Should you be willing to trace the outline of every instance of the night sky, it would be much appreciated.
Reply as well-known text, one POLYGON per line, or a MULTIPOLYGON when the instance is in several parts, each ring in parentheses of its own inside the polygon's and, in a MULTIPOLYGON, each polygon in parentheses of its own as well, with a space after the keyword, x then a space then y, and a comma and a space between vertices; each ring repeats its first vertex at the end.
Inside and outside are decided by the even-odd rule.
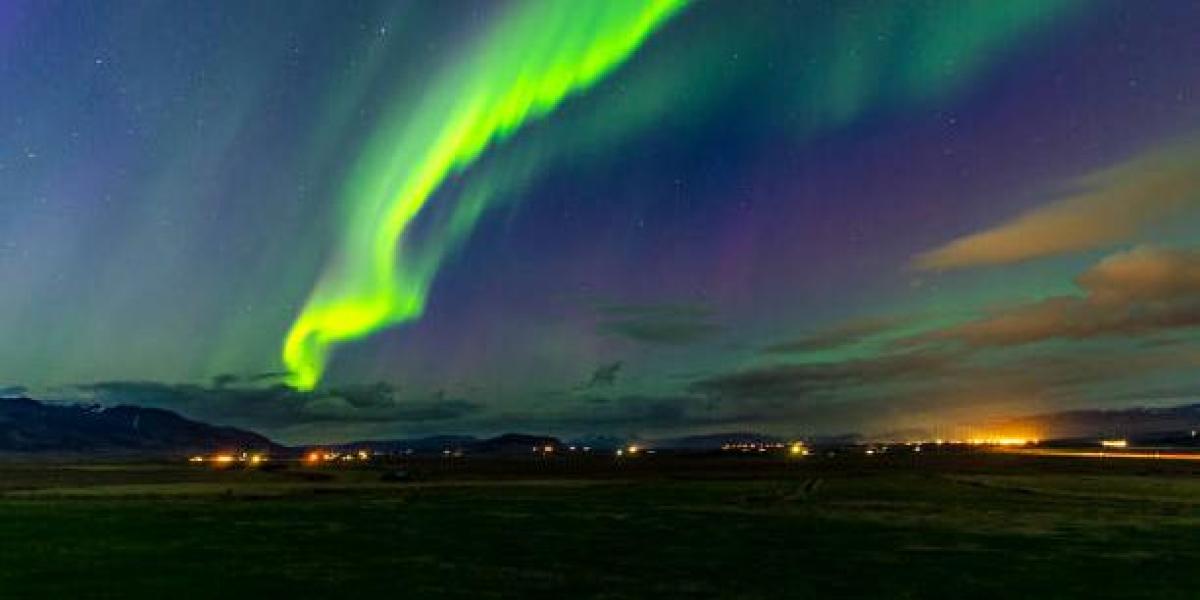
POLYGON ((1180 404, 1200 396, 1200 3, 1190 1, 936 0, 902 2, 574 0, 411 2, 5 0, 0 15, 0 388, 49 400, 160 405, 203 419, 255 428, 287 442, 520 430, 572 435, 657 435, 746 430, 783 434, 924 431, 1003 416, 1077 408, 1180 404))

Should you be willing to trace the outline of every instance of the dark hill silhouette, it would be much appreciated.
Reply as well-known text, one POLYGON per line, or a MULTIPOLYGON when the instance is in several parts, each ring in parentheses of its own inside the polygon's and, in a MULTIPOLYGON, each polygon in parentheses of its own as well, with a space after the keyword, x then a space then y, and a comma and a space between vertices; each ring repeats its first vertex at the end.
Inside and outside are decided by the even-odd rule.
POLYGON ((394 454, 408 452, 420 454, 440 453, 444 450, 459 450, 477 442, 477 438, 471 436, 451 435, 435 435, 420 438, 402 439, 364 440, 347 443, 331 445, 333 449, 341 451, 353 451, 363 449, 378 452, 394 454))
POLYGON ((1001 425, 1043 431, 1045 437, 1063 439, 1106 437, 1170 441, 1174 442, 1187 441, 1192 445, 1197 437, 1192 432, 1200 429, 1200 403, 1164 407, 1138 407, 1114 409, 1086 409, 1066 411, 1020 417, 1006 421, 1001 425))
POLYGON ((171 453, 249 450, 278 450, 282 448, 262 435, 236 428, 216 426, 188 419, 168 410, 124 405, 106 408, 96 405, 63 405, 43 403, 29 398, 0 398, 0 452, 123 453, 171 453))
POLYGON ((469 452, 483 454, 528 454, 535 448, 553 447, 556 451, 561 448, 562 444, 558 438, 548 436, 513 433, 508 433, 496 437, 478 441, 468 447, 469 452))

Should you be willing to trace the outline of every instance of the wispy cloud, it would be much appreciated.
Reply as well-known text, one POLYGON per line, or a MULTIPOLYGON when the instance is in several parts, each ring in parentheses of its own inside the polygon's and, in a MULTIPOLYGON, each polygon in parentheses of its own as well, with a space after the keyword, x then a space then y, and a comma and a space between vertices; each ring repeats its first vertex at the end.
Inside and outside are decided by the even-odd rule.
POLYGON ((0 388, 0 398, 7 397, 14 397, 25 396, 27 393, 27 389, 23 386, 4 386, 0 388))
POLYGON ((597 326, 598 331, 605 334, 618 336, 642 343, 666 345, 686 345, 709 339, 720 331, 721 327, 715 322, 711 311, 705 307, 696 305, 655 304, 651 305, 611 305, 602 307, 598 310, 601 320, 597 326))
MULTIPOLYGON (((712 400, 724 413, 737 415, 744 421, 800 423, 830 431, 830 425, 846 424, 867 430, 954 424, 1026 413, 1040 406, 1109 406, 1116 402, 1130 404, 1128 383, 1137 382, 1136 389, 1144 389, 1147 376, 1165 382, 1180 380, 1200 366, 1200 351, 1169 348, 1148 350, 1134 347, 1072 348, 1032 348, 1018 352, 995 348, 959 350, 934 346, 863 358, 803 363, 765 365, 709 375, 692 382, 687 391, 712 400)), ((1146 396, 1137 396, 1137 401, 1149 401, 1146 396)))
POLYGON ((614 361, 616 362, 601 365, 596 368, 587 382, 585 382, 579 389, 588 389, 600 387, 610 387, 616 384, 617 377, 623 366, 623 361, 614 361))
POLYGON ((1057 296, 1034 302, 1000 309, 987 316, 907 340, 908 344, 934 341, 960 341, 972 346, 1010 346, 1056 339, 1081 339, 1117 335, 1144 335, 1200 326, 1200 250, 1142 246, 1110 255, 1076 278, 1083 294, 1057 296))
POLYGON ((418 397, 401 397, 395 387, 387 384, 356 385, 303 393, 284 385, 254 386, 229 384, 221 377, 214 385, 176 384, 142 381, 115 381, 78 385, 57 394, 61 400, 92 401, 107 405, 130 404, 171 409, 201 420, 270 430, 320 423, 358 424, 447 422, 473 415, 481 410, 481 406, 463 399, 447 398, 441 393, 418 397))
POLYGON ((272 371, 268 372, 245 374, 221 374, 212 378, 212 386, 219 388, 234 385, 256 385, 268 382, 283 382, 287 375, 286 372, 272 371))
POLYGON ((1154 152, 1084 177, 1073 183, 1071 192, 1064 198, 1029 211, 995 227, 959 238, 915 257, 912 265, 919 270, 944 270, 1015 263, 1050 256, 1105 247, 1133 239, 1146 230, 1180 213, 1200 207, 1200 141, 1194 140, 1154 152))
POLYGON ((922 380, 946 375, 960 366, 953 355, 938 351, 919 350, 861 359, 764 366, 712 376, 693 382, 689 389, 694 392, 723 398, 746 399, 807 399, 879 385, 892 385, 908 379, 922 380))
POLYGON ((770 354, 796 354, 838 349, 860 343, 890 330, 905 322, 905 319, 897 317, 862 317, 785 342, 775 344, 765 347, 763 351, 770 354))

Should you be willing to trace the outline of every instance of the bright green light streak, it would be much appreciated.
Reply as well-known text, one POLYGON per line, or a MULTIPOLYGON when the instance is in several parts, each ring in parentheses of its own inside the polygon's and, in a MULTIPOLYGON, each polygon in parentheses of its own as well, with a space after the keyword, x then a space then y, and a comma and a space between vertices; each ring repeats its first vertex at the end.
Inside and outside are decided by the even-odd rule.
MULTIPOLYGON (((429 286, 442 254, 436 248, 453 243, 454 239, 431 239, 432 250, 405 261, 404 236, 412 222, 447 177, 468 167, 493 141, 509 136, 529 120, 548 113, 571 94, 588 88, 630 56, 659 25, 682 7, 687 0, 545 0, 524 2, 507 14, 457 68, 444 73, 426 89, 416 110, 393 116, 378 130, 352 173, 342 199, 348 209, 343 241, 336 261, 325 272, 286 337, 282 356, 294 388, 311 389, 320 381, 332 346, 420 316, 423 311, 429 286)), ((455 225, 452 230, 469 228, 483 207, 455 225)))

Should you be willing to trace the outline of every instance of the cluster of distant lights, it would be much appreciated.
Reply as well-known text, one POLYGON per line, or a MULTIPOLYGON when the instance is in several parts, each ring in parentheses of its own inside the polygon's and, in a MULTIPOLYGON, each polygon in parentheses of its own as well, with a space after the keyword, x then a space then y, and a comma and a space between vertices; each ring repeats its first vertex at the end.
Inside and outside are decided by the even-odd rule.
MULTIPOLYGON (((735 443, 725 444, 721 446, 722 451, 762 452, 773 450, 787 450, 789 454, 806 456, 810 453, 808 449, 802 442, 793 442, 791 443, 735 443)), ((593 448, 589 446, 569 446, 562 448, 550 445, 534 446, 530 449, 536 454, 547 455, 558 452, 573 453, 593 453, 593 448)), ((617 449, 612 452, 618 457, 634 457, 642 455, 653 455, 657 453, 655 449, 636 444, 631 444, 617 449)))
POLYGON ((657 452, 652 449, 648 449, 635 445, 630 445, 624 448, 617 449, 615 453, 617 457, 622 457, 626 456, 633 457, 642 454, 654 454, 657 452))
MULTIPOLYGON (((894 446, 902 446, 913 452, 921 452, 924 446, 1011 447, 1031 446, 1039 444, 1040 440, 1036 438, 1012 437, 989 437, 987 438, 950 439, 919 440, 902 442, 871 444, 866 446, 863 452, 868 455, 872 455, 885 453, 894 446)), ((778 452, 786 450, 789 455, 798 456, 809 456, 810 450, 804 442, 796 441, 794 442, 734 442, 723 444, 720 449, 725 452, 756 453, 778 452)))
POLYGON ((915 441, 905 442, 905 445, 918 447, 925 445, 960 445, 983 446, 1015 446, 1036 445, 1041 441, 1036 438, 1012 437, 993 437, 989 438, 949 439, 935 439, 931 441, 915 441))
MULTIPOLYGON (((1039 445, 1039 440, 1035 438, 1007 437, 994 438, 938 439, 927 441, 911 441, 891 444, 895 446, 903 446, 913 452, 921 452, 924 446, 953 446, 1017 448, 1039 445)), ((722 444, 721 450, 726 452, 759 453, 786 451, 789 455, 797 457, 810 455, 810 449, 802 442, 738 442, 722 444)), ((256 467, 272 459, 265 453, 242 452, 238 453, 220 453, 208 456, 198 455, 190 457, 188 461, 195 464, 209 464, 215 467, 226 467, 236 465, 256 467)), ((307 465, 338 464, 372 461, 373 454, 367 450, 345 452, 314 450, 305 454, 301 460, 307 465)), ((593 453, 593 447, 572 445, 563 447, 548 444, 531 446, 532 453, 543 455, 559 453, 593 453)), ((656 454, 655 450, 634 444, 615 449, 615 457, 634 457, 645 454, 656 454)), ((1120 450, 1130 448, 1126 439, 1104 439, 1098 443, 1103 449, 1120 450)), ((882 444, 867 446, 863 453, 869 456, 886 453, 890 450, 891 445, 882 444)), ((443 450, 444 455, 462 456, 462 451, 443 450)))
POLYGON ((342 463, 371 461, 372 456, 368 450, 360 450, 353 452, 344 452, 322 451, 311 451, 304 456, 304 462, 311 465, 342 462, 342 463))
POLYGON ((260 453, 253 453, 244 452, 240 453, 221 453, 208 456, 199 455, 193 456, 188 459, 190 463, 209 464, 216 466, 231 466, 235 464, 243 464, 247 466, 257 466, 270 460, 268 455, 260 453))
POLYGON ((782 451, 786 450, 789 455, 796 456, 806 456, 810 453, 808 447, 802 442, 797 441, 789 443, 775 442, 735 442, 722 444, 721 450, 727 452, 752 453, 750 452, 764 453, 774 451, 782 451))
MULTIPOLYGON (((549 455, 557 453, 579 453, 592 454, 594 450, 591 446, 581 446, 573 445, 561 447, 549 444, 530 447, 533 453, 543 455, 549 455)), ((641 454, 656 454, 655 450, 633 444, 615 450, 615 455, 619 457, 626 456, 635 456, 641 454)))
MULTIPOLYGON (((255 467, 272 460, 267 454, 263 453, 240 452, 242 453, 219 453, 211 455, 196 455, 188 458, 188 463, 199 464, 207 464, 216 467, 224 467, 236 465, 255 467)), ((305 464, 313 465, 325 463, 346 462, 361 462, 371 460, 372 454, 365 450, 350 452, 312 451, 305 454, 301 459, 305 464)))
MULTIPOLYGON (((547 444, 545 445, 536 445, 531 447, 531 451, 534 453, 543 454, 553 454, 561 449, 551 444, 547 444)), ((565 451, 570 452, 581 452, 590 453, 593 449, 589 446, 578 446, 572 445, 565 448, 565 451)))
MULTIPOLYGON (((534 446, 531 450, 535 453, 543 455, 553 454, 557 452, 562 453, 580 453, 591 454, 595 450, 590 446, 580 446, 572 445, 564 447, 557 447, 553 445, 545 445, 543 446, 534 446)), ((631 444, 611 451, 618 457, 632 457, 642 455, 652 455, 658 452, 654 449, 649 448, 636 444, 631 444)))

